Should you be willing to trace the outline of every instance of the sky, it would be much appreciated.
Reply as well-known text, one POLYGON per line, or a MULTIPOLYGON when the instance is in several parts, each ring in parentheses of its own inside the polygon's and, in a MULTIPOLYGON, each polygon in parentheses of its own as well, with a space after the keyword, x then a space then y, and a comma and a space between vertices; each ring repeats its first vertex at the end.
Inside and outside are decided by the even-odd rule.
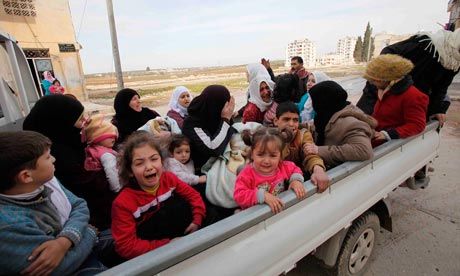
MULTIPOLYGON (((167 0, 112 0, 114 12, 122 70, 127 71, 160 68, 237 65, 258 62, 262 56, 273 60, 284 59, 286 45, 293 40, 306 38, 316 43, 317 55, 335 52, 338 39, 348 36, 362 36, 369 21, 374 34, 384 31, 396 34, 411 34, 420 31, 436 31, 448 21, 447 1, 437 0, 316 0, 291 1, 271 0, 167 0)), ((69 0, 77 41, 84 47, 80 52, 85 74, 110 72, 115 71, 114 67, 106 1, 102 0, 69 0)))

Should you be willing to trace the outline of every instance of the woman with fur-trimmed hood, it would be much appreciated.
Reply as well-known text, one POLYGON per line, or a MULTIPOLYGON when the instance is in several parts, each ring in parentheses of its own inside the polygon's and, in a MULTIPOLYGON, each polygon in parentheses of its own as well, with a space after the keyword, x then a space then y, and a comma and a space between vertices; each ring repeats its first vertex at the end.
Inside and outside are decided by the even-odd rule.
POLYGON ((340 85, 333 81, 324 81, 311 88, 310 95, 316 115, 314 122, 316 134, 316 145, 312 144, 305 144, 303 148, 304 154, 317 154, 321 157, 328 168, 334 167, 346 161, 362 161, 367 160, 373 157, 373 151, 371 143, 371 139, 374 135, 374 130, 377 125, 377 121, 369 115, 364 114, 364 112, 347 101, 348 94, 340 85))

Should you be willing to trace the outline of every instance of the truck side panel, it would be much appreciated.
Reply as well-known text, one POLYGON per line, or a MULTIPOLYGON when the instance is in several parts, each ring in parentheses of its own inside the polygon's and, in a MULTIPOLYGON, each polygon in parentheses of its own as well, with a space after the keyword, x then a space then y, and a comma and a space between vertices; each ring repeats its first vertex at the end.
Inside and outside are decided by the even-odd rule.
MULTIPOLYGON (((151 275, 157 273, 161 275, 277 275, 291 268, 298 261, 341 230, 347 227, 359 216, 383 198, 407 178, 413 175, 416 171, 429 162, 436 156, 439 143, 439 135, 436 131, 437 123, 431 123, 423 134, 408 139, 394 140, 381 146, 376 150, 374 159, 366 162, 348 162, 327 172, 334 182, 330 190, 320 194, 314 194, 302 201, 298 202, 293 192, 288 192, 281 195, 282 200, 287 203, 287 209, 276 215, 272 215, 268 206, 262 205, 256 206, 165 246, 109 270, 102 275, 151 275)), ((310 194, 316 190, 308 180, 305 184, 310 194)))

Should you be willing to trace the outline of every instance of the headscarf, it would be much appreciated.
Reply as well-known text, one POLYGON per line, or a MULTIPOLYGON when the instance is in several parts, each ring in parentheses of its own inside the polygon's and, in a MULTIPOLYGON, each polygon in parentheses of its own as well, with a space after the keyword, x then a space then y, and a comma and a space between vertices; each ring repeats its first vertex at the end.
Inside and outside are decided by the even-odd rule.
MULTIPOLYGON (((419 34, 419 36, 427 35, 431 41, 425 49, 430 52, 431 52, 433 46, 439 55, 438 61, 443 65, 443 67, 449 70, 458 71, 460 68, 460 29, 457 29, 453 32, 445 30, 440 30, 436 33, 432 33, 424 32, 419 34)), ((419 41, 422 42, 428 39, 423 39, 419 41)), ((433 56, 435 58, 435 51, 433 56)))
POLYGON ((26 118, 23 124, 23 130, 29 130, 36 131, 50 138, 53 143, 62 143, 74 147, 79 148, 83 151, 85 144, 81 142, 80 130, 74 126, 83 114, 84 108, 82 104, 77 100, 61 94, 54 94, 45 96, 38 100, 26 118))
POLYGON ((190 92, 186 87, 182 86, 178 86, 174 90, 169 103, 169 107, 173 110, 179 113, 181 117, 184 117, 189 114, 188 113, 187 108, 179 104, 178 100, 182 93, 187 92, 190 96, 190 102, 193 98, 190 92))
POLYGON ((271 100, 268 103, 263 101, 263 100, 260 95, 260 85, 263 81, 264 82, 266 83, 270 90, 270 95, 273 96, 273 82, 271 82, 271 80, 266 78, 265 76, 259 75, 251 81, 248 89, 249 95, 250 97, 248 101, 256 105, 259 109, 262 112, 266 111, 271 105, 273 100, 269 99, 271 100))
POLYGON ((309 93, 312 100, 313 107, 316 113, 314 121, 315 126, 315 130, 318 134, 316 144, 320 146, 324 145, 325 137, 325 128, 331 118, 336 112, 341 110, 351 102, 347 101, 348 94, 340 85, 333 81, 324 81, 312 87, 309 93))
POLYGON ((315 79, 315 85, 321 83, 321 82, 331 80, 331 79, 328 75, 321 71, 314 71, 309 74, 312 75, 313 75, 315 79))
POLYGON ((43 74, 44 80, 46 80, 50 82, 50 83, 54 83, 52 82, 56 79, 51 75, 52 76, 48 76, 48 73, 51 73, 48 71, 44 71, 43 74))
POLYGON ((267 77, 268 79, 272 79, 271 78, 267 70, 262 64, 258 63, 252 63, 247 65, 246 69, 248 73, 249 79, 249 83, 257 77, 257 76, 261 75, 267 77))
POLYGON ((188 113, 189 115, 184 122, 184 126, 188 120, 193 120, 198 122, 203 128, 207 130, 212 134, 216 132, 219 125, 221 121, 221 112, 226 102, 230 101, 230 93, 227 88, 221 85, 211 85, 206 87, 201 94, 193 99, 188 108, 188 113))
POLYGON ((273 94, 273 100, 278 103, 281 103, 287 101, 299 102, 300 100, 303 89, 303 82, 300 82, 298 76, 295 74, 284 74, 277 76, 277 77, 273 94))
POLYGON ((119 131, 121 136, 129 135, 150 120, 155 118, 160 115, 154 111, 144 107, 141 108, 143 109, 139 112, 136 111, 129 106, 131 99, 135 96, 140 96, 134 89, 126 88, 119 91, 116 96, 114 102, 114 108, 116 113, 114 117, 116 121, 116 125, 119 131))

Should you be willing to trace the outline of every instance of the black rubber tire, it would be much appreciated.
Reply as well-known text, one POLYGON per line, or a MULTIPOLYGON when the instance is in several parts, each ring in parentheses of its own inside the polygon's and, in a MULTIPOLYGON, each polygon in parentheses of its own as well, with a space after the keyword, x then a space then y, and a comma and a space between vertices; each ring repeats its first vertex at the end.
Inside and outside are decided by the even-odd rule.
POLYGON ((373 250, 380 227, 379 218, 375 213, 368 211, 356 219, 347 233, 341 248, 334 270, 334 274, 340 276, 359 276, 365 273, 369 265, 369 259, 371 258, 373 250))

